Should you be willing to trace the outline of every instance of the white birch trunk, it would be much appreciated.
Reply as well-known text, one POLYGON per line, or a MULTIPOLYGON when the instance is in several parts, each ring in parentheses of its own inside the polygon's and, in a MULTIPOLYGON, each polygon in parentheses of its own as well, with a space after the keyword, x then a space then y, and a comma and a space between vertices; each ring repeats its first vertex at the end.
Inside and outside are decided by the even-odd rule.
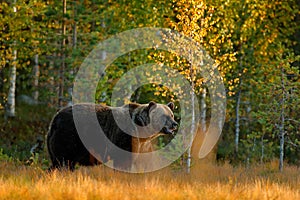
MULTIPOLYGON (((240 117, 239 113, 240 107, 241 89, 242 85, 242 78, 240 78, 239 89, 237 94, 236 103, 236 107, 235 112, 236 116, 235 127, 235 149, 234 149, 236 157, 238 154, 239 139, 240 133, 240 117)), ((239 68, 242 69, 243 67, 243 57, 245 56, 241 56, 239 59, 239 68)), ((240 49, 242 49, 243 44, 242 42, 240 49)))
POLYGON ((201 97, 201 103, 200 101, 201 105, 201 127, 202 131, 201 131, 203 135, 206 131, 206 111, 207 107, 206 102, 207 89, 204 87, 202 92, 201 95, 202 99, 201 97))
MULTIPOLYGON (((196 125, 195 118, 195 101, 194 84, 192 80, 192 92, 191 97, 192 115, 192 119, 191 132, 192 136, 194 136, 195 132, 196 125)), ((192 141, 194 140, 191 140, 191 143, 189 148, 188 149, 187 166, 187 173, 190 173, 191 165, 191 157, 192 141)), ((193 138, 195 137, 191 137, 193 138)))
POLYGON ((236 103, 236 107, 235 112, 236 116, 235 127, 235 153, 237 156, 238 152, 239 139, 240 129, 240 118, 239 113, 240 105, 240 101, 241 91, 239 90, 237 94, 236 103))
MULTIPOLYGON (((191 100, 192 114, 191 135, 192 137, 191 142, 188 149, 187 154, 188 154, 187 161, 187 173, 190 173, 191 165, 191 153, 193 140, 195 133, 196 127, 195 110, 195 95, 194 88, 195 90, 194 77, 194 72, 193 67, 191 62, 190 70, 191 84, 192 89, 191 100)), ((192 60, 191 53, 190 54, 190 60, 192 60)))
POLYGON ((280 123, 279 130, 280 146, 279 150, 280 155, 279 160, 279 169, 282 173, 283 169, 284 155, 284 148, 285 134, 284 130, 285 116, 285 93, 284 76, 284 72, 282 67, 281 75, 281 79, 282 95, 281 104, 280 123))
POLYGON ((16 81, 16 70, 17 54, 17 50, 13 50, 13 58, 10 71, 10 76, 9 80, 10 84, 9 89, 7 101, 6 116, 9 117, 15 117, 15 99, 16 81))
MULTIPOLYGON (((13 57, 11 65, 10 72, 9 83, 10 83, 8 95, 7 102, 6 112, 5 117, 15 117, 15 100, 16 82, 16 76, 17 54, 16 45, 16 41, 14 41, 13 48, 14 48, 13 53, 13 57)), ((14 0, 14 5, 13 10, 16 14, 17 10, 17 9, 15 5, 16 4, 16 0, 14 0)))

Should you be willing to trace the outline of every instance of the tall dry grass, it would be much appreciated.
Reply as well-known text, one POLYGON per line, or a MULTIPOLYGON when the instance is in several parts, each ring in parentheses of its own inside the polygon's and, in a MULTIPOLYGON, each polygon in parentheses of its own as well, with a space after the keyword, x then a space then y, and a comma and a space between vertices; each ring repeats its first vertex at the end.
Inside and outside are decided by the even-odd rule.
POLYGON ((234 168, 227 164, 222 165, 204 164, 200 164, 193 166, 191 174, 187 175, 186 173, 168 168, 153 173, 141 174, 128 174, 114 171, 104 166, 90 167, 82 167, 74 172, 62 171, 55 171, 51 173, 46 172, 37 167, 33 167, 17 166, 12 163, 2 162, 0 165, 0 199, 36 199, 40 200, 47 199, 60 199, 64 200, 73 199, 83 200, 88 199, 101 199, 106 200, 115 199, 119 200, 150 199, 160 200, 193 199, 256 199, 260 200, 267 199, 284 199, 293 200, 300 199, 300 170, 295 167, 286 167, 283 173, 277 172, 277 164, 272 163, 265 166, 260 166, 249 169, 245 169, 241 167, 234 168))

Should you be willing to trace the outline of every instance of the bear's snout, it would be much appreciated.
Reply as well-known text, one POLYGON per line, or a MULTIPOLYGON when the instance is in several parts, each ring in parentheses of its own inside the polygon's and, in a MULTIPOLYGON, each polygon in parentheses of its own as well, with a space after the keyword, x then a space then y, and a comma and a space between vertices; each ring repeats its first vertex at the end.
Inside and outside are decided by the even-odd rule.
POLYGON ((176 121, 172 120, 168 121, 167 122, 160 132, 165 134, 169 134, 174 135, 174 131, 177 130, 178 126, 178 123, 176 121))
POLYGON ((177 122, 173 122, 172 125, 171 129, 176 130, 178 127, 178 123, 177 122))

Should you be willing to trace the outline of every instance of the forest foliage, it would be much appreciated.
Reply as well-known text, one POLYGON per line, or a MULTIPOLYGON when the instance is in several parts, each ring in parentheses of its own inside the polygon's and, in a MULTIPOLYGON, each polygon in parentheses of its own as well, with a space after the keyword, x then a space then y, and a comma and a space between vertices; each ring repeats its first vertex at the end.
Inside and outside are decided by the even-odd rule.
MULTIPOLYGON (((20 0, 0 2, 0 102, 1 124, 0 131, 1 137, 0 146, 6 154, 14 156, 23 161, 34 159, 30 154, 30 149, 36 142, 37 138, 45 135, 52 116, 57 109, 70 103, 72 99, 72 85, 77 72, 84 59, 96 46, 99 42, 125 30, 144 27, 161 27, 175 30, 191 38, 204 48, 215 61, 225 84, 227 98, 226 119, 221 139, 218 144, 217 159, 246 164, 267 162, 277 158, 293 164, 300 165, 300 60, 300 0, 271 1, 263 0, 160 0, 153 1, 105 0, 84 1, 80 0, 51 0, 47 1, 37 0, 20 0), (14 67, 16 67, 15 82, 16 113, 12 116, 7 116, 7 110, 11 108, 10 101, 14 67)), ((209 119, 210 111, 209 95, 205 96, 206 88, 203 78, 197 74, 191 75, 196 72, 187 60, 171 53, 152 49, 143 49, 130 52, 116 59, 107 69, 105 74, 99 82, 95 102, 110 104, 110 96, 114 85, 124 73, 136 66, 147 63, 162 63, 177 70, 195 85, 196 98, 208 105, 205 118, 209 119)), ((149 84, 138 89, 131 98, 132 101, 143 103, 153 100, 164 103, 171 100, 176 101, 176 95, 161 85, 149 84)))

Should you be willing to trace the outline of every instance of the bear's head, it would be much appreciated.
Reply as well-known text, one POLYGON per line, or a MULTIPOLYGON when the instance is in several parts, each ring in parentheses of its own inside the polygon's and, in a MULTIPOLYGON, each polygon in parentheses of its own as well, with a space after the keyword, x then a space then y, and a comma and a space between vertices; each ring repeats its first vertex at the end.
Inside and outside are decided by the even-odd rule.
POLYGON ((165 105, 166 104, 159 104, 151 101, 149 104, 143 104, 135 109, 133 116, 132 114, 133 120, 139 127, 139 131, 141 135, 143 134, 149 136, 158 133, 168 134, 172 134, 173 135, 178 126, 178 123, 174 120, 174 116, 173 112, 174 108, 174 103, 171 102, 165 105))

